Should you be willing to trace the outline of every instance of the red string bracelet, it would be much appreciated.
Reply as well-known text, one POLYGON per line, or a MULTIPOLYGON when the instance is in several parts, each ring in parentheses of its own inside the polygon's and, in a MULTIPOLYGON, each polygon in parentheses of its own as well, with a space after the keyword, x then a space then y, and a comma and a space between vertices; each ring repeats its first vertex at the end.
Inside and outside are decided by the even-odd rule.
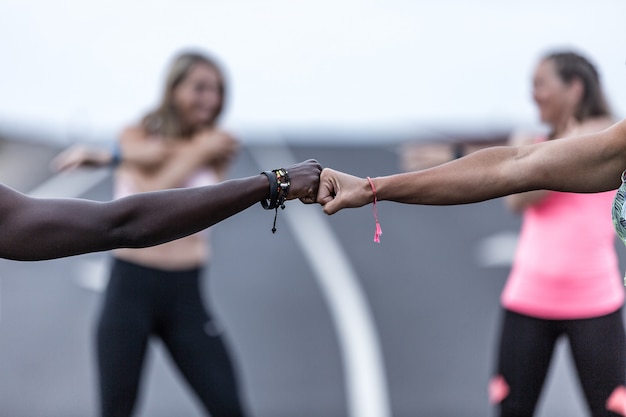
POLYGON ((373 214, 375 219, 376 227, 374 237, 374 242, 379 243, 380 243, 380 237, 382 234, 382 229, 379 222, 378 216, 377 205, 376 207, 377 199, 376 190, 373 182, 371 178, 367 176, 367 180, 368 180, 372 190, 374 198, 373 203, 373 214))

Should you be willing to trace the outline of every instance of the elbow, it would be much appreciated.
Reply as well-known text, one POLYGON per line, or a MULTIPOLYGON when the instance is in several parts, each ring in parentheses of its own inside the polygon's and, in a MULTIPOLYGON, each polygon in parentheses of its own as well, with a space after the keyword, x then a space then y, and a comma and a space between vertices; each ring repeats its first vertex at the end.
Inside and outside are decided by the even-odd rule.
POLYGON ((113 208, 110 212, 108 219, 102 222, 103 227, 102 234, 107 237, 108 245, 110 249, 123 248, 138 248, 148 246, 144 243, 149 239, 150 231, 142 225, 140 214, 133 210, 132 207, 121 200, 117 200, 109 203, 113 208))
POLYGON ((120 223, 112 227, 108 232, 110 239, 110 244, 112 249, 119 248, 142 248, 156 245, 162 243, 156 234, 154 229, 142 225, 138 222, 128 220, 120 223))

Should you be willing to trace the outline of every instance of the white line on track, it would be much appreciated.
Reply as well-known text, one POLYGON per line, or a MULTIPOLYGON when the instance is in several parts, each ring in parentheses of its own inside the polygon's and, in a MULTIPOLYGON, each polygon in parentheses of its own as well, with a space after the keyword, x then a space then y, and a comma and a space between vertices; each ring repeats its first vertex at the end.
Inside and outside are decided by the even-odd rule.
MULTIPOLYGON (((306 206, 297 202, 290 202, 288 209, 281 212, 293 233, 312 269, 325 298, 333 320, 341 351, 347 397, 348 416, 353 417, 387 417, 391 415, 385 371, 384 361, 374 322, 370 312, 366 297, 344 251, 335 237, 319 206, 306 206)), ((257 147, 250 147, 251 153, 261 169, 284 167, 296 162, 294 157, 287 149, 287 144, 278 142, 277 146, 257 147)))
POLYGON ((475 254, 478 264, 483 267, 510 267, 513 262, 519 238, 519 231, 502 231, 485 238, 480 241, 475 250, 475 254))

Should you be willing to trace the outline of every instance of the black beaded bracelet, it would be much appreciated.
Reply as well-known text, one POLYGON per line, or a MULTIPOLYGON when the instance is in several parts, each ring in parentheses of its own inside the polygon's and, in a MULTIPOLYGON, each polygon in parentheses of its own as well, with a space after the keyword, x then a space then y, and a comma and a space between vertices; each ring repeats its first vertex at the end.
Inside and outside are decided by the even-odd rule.
POLYGON ((268 177, 269 183, 269 191, 270 189, 269 199, 265 199, 261 200, 261 204, 263 208, 267 210, 274 209, 278 207, 278 184, 276 174, 272 171, 265 171, 261 173, 268 177))
POLYGON ((275 215, 272 230, 274 234, 276 231, 276 224, 278 208, 284 209, 285 207, 284 203, 288 196, 290 185, 290 178, 287 170, 283 168, 262 172, 263 175, 267 176, 269 183, 270 193, 268 198, 261 200, 261 204, 264 209, 268 210, 275 209, 275 215))
POLYGON ((290 187, 290 178, 288 172, 283 168, 278 169, 273 171, 276 176, 276 179, 278 187, 278 199, 277 204, 284 209, 284 203, 288 196, 289 191, 290 187))

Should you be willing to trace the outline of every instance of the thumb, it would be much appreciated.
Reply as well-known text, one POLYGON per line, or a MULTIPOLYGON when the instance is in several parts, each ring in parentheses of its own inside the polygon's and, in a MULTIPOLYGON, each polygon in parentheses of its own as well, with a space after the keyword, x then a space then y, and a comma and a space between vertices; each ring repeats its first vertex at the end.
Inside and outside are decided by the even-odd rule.
POLYGON ((322 204, 320 205, 324 206, 332 202, 335 198, 331 193, 325 192, 320 188, 320 192, 318 192, 317 201, 317 203, 322 204))
POLYGON ((326 203, 320 201, 320 205, 321 203, 323 207, 323 210, 326 214, 331 215, 336 213, 341 210, 342 206, 341 208, 340 202, 336 197, 334 198, 330 197, 332 198, 327 199, 326 203))

